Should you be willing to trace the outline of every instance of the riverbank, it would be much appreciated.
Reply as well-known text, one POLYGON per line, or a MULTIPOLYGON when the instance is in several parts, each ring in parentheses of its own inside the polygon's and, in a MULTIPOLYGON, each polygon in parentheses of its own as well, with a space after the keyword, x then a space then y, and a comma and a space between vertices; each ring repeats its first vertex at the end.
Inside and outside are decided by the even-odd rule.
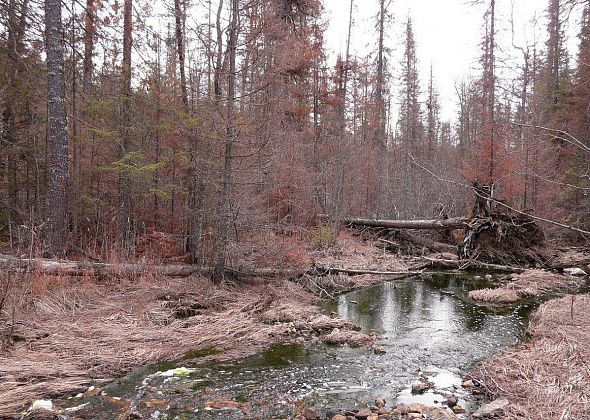
POLYGON ((480 364, 472 373, 483 385, 490 397, 508 400, 509 404, 504 410, 503 419, 567 419, 586 420, 590 418, 590 346, 590 295, 577 295, 551 300, 543 304, 532 317, 528 329, 531 339, 480 364))
MULTIPOLYGON (((259 352, 275 343, 306 340, 316 337, 325 342, 354 345, 365 345, 371 342, 370 337, 357 331, 357 327, 334 316, 329 316, 317 305, 318 297, 372 285, 384 280, 376 276, 326 276, 319 278, 304 278, 293 281, 282 279, 252 279, 240 284, 217 286, 202 276, 179 279, 157 277, 147 272, 138 278, 106 280, 96 277, 29 276, 19 279, 18 304, 14 313, 15 326, 7 319, 4 336, 10 328, 12 343, 5 348, 0 359, 0 417, 16 417, 35 400, 55 398, 85 390, 90 386, 98 386, 141 366, 199 355, 198 362, 237 360, 259 352)), ((372 245, 346 235, 341 245, 333 249, 310 253, 309 258, 324 264, 346 264, 353 268, 358 266, 401 271, 409 269, 403 260, 390 257, 372 245)))
POLYGON ((585 276, 562 275, 544 270, 533 269, 526 270, 522 273, 505 276, 508 280, 505 284, 495 288, 487 288, 476 290, 469 292, 469 297, 477 303, 484 304, 491 306, 500 307, 515 304, 524 299, 539 299, 561 293, 573 293, 583 287, 587 282, 585 276))

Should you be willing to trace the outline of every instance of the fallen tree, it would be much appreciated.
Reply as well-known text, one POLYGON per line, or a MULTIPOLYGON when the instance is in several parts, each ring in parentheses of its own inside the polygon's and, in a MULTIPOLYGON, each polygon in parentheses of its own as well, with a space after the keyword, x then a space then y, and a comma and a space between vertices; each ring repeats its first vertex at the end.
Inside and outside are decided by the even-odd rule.
MULTIPOLYGON (((212 268, 193 265, 153 265, 142 263, 133 264, 129 263, 116 264, 112 263, 103 263, 63 260, 54 260, 38 258, 19 258, 0 254, 0 269, 11 272, 36 272, 47 275, 80 276, 107 275, 115 277, 142 275, 148 273, 155 275, 167 277, 188 277, 194 275, 209 276, 213 272, 212 268)), ((363 275, 395 276, 402 275, 416 275, 422 273, 418 271, 411 271, 405 270, 391 271, 371 269, 322 266, 314 266, 306 271, 290 269, 272 269, 268 268, 246 269, 240 269, 226 268, 227 274, 236 277, 278 277, 293 278, 305 275, 322 276, 336 274, 345 274, 350 276, 363 275)))
MULTIPOLYGON (((464 228, 468 220, 466 217, 459 217, 455 218, 440 219, 428 220, 382 220, 355 218, 341 219, 341 223, 346 226, 355 227, 368 227, 394 229, 409 229, 413 230, 434 229, 457 229, 464 228)), ((326 216, 319 216, 323 219, 326 219, 326 216)))
MULTIPOLYGON (((213 272, 212 268, 195 265, 156 265, 144 263, 113 263, 91 262, 64 260, 55 260, 39 258, 19 258, 12 256, 0 254, 0 269, 15 272, 37 272, 48 275, 80 276, 97 275, 122 276, 134 276, 149 273, 156 275, 168 277, 188 277, 194 275, 201 275, 208 276, 213 272)), ((226 268, 227 275, 242 276, 266 277, 281 276, 292 276, 300 273, 295 270, 267 269, 236 269, 226 268)))

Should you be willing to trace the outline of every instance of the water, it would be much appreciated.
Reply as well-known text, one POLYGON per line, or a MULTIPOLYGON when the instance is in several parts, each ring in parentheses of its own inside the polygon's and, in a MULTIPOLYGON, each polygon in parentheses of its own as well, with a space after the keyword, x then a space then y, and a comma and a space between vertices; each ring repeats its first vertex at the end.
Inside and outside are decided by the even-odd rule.
POLYGON ((477 362, 522 339, 527 318, 532 308, 532 303, 499 312, 475 305, 466 299, 467 291, 486 285, 467 277, 439 276, 432 278, 416 278, 388 283, 339 296, 336 301, 327 303, 325 309, 362 326, 365 332, 378 334, 377 344, 387 352, 378 356, 370 349, 337 348, 316 344, 288 344, 276 346, 261 354, 233 364, 213 364, 197 366, 187 374, 179 377, 164 377, 155 373, 179 366, 189 366, 187 360, 141 369, 102 389, 108 395, 68 401, 69 407, 88 403, 75 414, 87 418, 114 418, 126 404, 139 411, 147 418, 209 419, 284 418, 303 405, 314 405, 324 410, 331 408, 352 408, 369 404, 378 396, 382 396, 389 402, 420 402, 430 405, 440 404, 451 393, 459 396, 461 405, 469 409, 478 404, 460 388, 461 376, 477 362), (423 375, 436 384, 435 390, 421 395, 412 395, 410 385, 423 375), (230 405, 230 409, 216 409, 230 405))

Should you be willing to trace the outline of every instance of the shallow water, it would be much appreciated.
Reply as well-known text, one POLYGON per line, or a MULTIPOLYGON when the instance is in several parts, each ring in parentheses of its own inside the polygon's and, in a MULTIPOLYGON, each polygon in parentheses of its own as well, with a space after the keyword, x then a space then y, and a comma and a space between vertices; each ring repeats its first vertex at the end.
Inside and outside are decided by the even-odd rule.
POLYGON ((85 418, 112 418, 118 414, 122 400, 131 400, 132 407, 143 413, 145 418, 194 419, 222 418, 227 419, 285 417, 303 405, 315 405, 324 410, 331 408, 352 408, 369 404, 378 396, 382 396, 389 402, 421 402, 429 405, 440 404, 448 391, 459 396, 461 405, 469 410, 478 403, 461 391, 461 376, 476 363, 523 338, 524 328, 532 306, 526 304, 500 313, 473 304, 466 299, 467 292, 473 288, 486 287, 485 283, 474 281, 472 277, 438 276, 385 283, 374 287, 345 294, 326 304, 326 309, 362 326, 365 332, 378 334, 377 345, 386 350, 386 355, 375 355, 371 349, 334 348, 322 345, 278 345, 261 354, 233 364, 212 364, 194 367, 194 371, 182 376, 164 377, 155 373, 179 366, 189 366, 187 360, 141 369, 102 389, 108 396, 69 400, 68 407, 89 403, 76 414, 85 418), (436 390, 413 396, 409 388, 422 374, 436 384, 436 390), (212 400, 233 400, 247 411, 207 409, 205 403, 212 400))

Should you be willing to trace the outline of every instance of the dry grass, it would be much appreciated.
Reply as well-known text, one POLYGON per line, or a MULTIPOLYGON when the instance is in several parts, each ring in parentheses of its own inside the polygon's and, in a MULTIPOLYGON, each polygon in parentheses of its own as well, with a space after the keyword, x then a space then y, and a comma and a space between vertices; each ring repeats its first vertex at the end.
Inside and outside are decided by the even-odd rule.
POLYGON ((472 373, 482 381, 493 396, 506 398, 512 403, 504 415, 504 419, 559 419, 586 420, 590 418, 590 296, 581 295, 573 297, 569 296, 544 303, 532 318, 529 330, 532 335, 532 341, 520 345, 484 362, 472 373))
POLYGON ((482 289, 469 292, 469 297, 475 301, 485 303, 492 305, 503 305, 512 304, 524 298, 531 297, 540 297, 549 295, 558 292, 572 292, 578 289, 585 284, 585 279, 577 277, 560 275, 542 270, 528 270, 520 274, 513 275, 510 282, 503 286, 493 289, 482 289))
POLYGON ((52 397, 78 391, 98 379, 111 378, 138 366, 177 358, 192 350, 213 347, 227 351, 218 357, 227 359, 247 356, 292 333, 289 324, 279 322, 269 323, 262 314, 287 300, 297 311, 315 314, 313 297, 299 286, 288 282, 246 286, 236 290, 215 287, 207 279, 195 278, 178 280, 146 278, 123 284, 98 284, 91 280, 38 277, 30 280, 27 297, 17 313, 24 336, 31 338, 16 343, 0 361, 0 417, 15 415, 33 399, 52 397), (189 317, 177 319, 176 314, 187 315, 178 306, 197 308, 189 317))

